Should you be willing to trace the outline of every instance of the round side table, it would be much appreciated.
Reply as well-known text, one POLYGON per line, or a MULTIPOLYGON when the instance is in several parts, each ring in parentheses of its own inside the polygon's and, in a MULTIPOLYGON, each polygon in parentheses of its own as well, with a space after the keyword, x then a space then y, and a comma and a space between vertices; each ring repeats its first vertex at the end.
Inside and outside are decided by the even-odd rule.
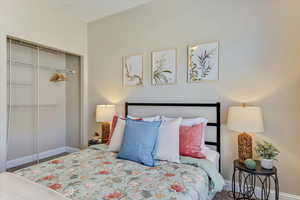
POLYGON ((273 169, 269 170, 265 169, 261 167, 260 161, 256 161, 256 169, 252 170, 247 168, 244 164, 239 162, 239 160, 235 160, 233 164, 234 166, 234 170, 232 178, 232 186, 233 198, 236 200, 243 199, 255 199, 268 200, 270 195, 271 182, 274 182, 275 188, 275 200, 279 200, 279 185, 277 173, 277 168, 273 166, 273 169), (261 187, 260 197, 259 199, 255 193, 256 186, 261 187))

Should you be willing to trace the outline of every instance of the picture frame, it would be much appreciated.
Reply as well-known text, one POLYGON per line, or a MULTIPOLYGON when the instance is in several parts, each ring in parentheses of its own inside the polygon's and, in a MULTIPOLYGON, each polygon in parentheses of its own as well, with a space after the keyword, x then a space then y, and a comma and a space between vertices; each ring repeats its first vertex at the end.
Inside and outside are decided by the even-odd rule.
POLYGON ((144 54, 136 54, 134 55, 124 56, 123 59, 123 67, 122 65, 123 71, 123 86, 126 87, 130 87, 143 86, 144 84, 144 74, 143 76, 144 70, 144 54))
POLYGON ((188 58, 187 81, 190 83, 195 83, 200 82, 204 80, 219 80, 219 41, 211 41, 213 42, 209 42, 197 44, 189 46, 188 47, 188 58))
POLYGON ((152 85, 172 85, 177 83, 177 67, 178 63, 177 58, 177 49, 175 48, 171 48, 169 49, 165 49, 152 51, 151 54, 151 81, 152 85))

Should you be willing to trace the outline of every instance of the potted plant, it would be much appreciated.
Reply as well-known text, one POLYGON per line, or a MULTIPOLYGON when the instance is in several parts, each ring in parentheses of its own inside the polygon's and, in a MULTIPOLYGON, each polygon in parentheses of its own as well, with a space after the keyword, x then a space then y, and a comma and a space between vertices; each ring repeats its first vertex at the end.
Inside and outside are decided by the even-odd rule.
POLYGON ((280 151, 272 145, 272 144, 265 141, 262 142, 264 143, 257 142, 257 144, 255 148, 257 155, 262 158, 261 162, 261 166, 266 169, 272 169, 273 167, 273 160, 278 160, 275 158, 279 155, 280 151))

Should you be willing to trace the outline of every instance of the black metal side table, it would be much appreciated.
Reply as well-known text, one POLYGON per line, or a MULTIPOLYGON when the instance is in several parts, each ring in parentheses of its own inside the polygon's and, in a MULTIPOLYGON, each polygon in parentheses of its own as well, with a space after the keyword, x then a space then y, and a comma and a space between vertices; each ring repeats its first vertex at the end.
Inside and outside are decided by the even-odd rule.
POLYGON ((232 178, 232 187, 233 197, 235 200, 254 199, 268 200, 270 195, 271 182, 273 181, 275 186, 275 200, 279 200, 279 185, 277 173, 277 169, 278 168, 274 167, 270 170, 264 169, 261 166, 260 161, 256 161, 256 169, 252 170, 248 169, 244 164, 239 162, 239 160, 235 160, 233 164, 234 164, 234 172, 232 178), (260 194, 261 194, 259 199, 255 193, 256 186, 261 188, 260 194))

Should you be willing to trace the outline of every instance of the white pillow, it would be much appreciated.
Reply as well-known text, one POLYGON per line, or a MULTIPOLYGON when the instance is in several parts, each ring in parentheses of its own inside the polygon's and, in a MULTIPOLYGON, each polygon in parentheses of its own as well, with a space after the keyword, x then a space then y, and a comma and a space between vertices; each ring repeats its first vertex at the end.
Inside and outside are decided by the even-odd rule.
POLYGON ((163 121, 160 127, 159 132, 156 149, 155 159, 160 160, 164 160, 172 162, 180 163, 179 142, 179 130, 182 119, 183 118, 178 118, 178 119, 166 121, 163 121))
POLYGON ((160 121, 160 116, 148 117, 141 117, 127 116, 127 118, 132 119, 143 119, 141 120, 151 122, 156 121, 160 121))
POLYGON ((120 151, 122 145, 125 129, 126 124, 126 120, 122 119, 119 116, 117 122, 117 123, 112 136, 108 149, 109 151, 118 152, 120 151))
MULTIPOLYGON (((204 118, 198 117, 197 118, 183 119, 182 118, 181 125, 184 126, 191 126, 196 125, 202 123, 203 123, 204 127, 203 125, 203 134, 201 140, 201 149, 208 149, 210 148, 206 147, 205 142, 205 132, 206 126, 208 122, 208 120, 204 118)), ((163 121, 168 121, 173 120, 176 118, 171 118, 163 116, 162 117, 161 116, 162 120, 163 121)))

